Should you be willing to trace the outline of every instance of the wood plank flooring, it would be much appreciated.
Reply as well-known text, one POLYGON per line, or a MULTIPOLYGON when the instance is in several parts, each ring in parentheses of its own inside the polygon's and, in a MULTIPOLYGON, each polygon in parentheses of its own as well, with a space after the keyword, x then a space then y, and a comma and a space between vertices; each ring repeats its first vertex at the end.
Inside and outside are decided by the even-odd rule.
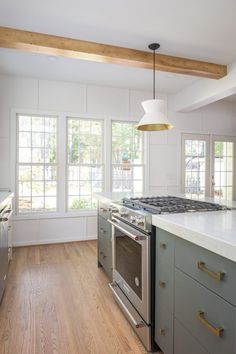
POLYGON ((142 354, 146 352, 127 321, 116 304, 107 285, 109 280, 101 269, 97 268, 96 253, 96 241, 85 241, 72 243, 18 248, 14 250, 14 258, 10 266, 8 285, 0 309, 0 354, 132 354, 142 354))

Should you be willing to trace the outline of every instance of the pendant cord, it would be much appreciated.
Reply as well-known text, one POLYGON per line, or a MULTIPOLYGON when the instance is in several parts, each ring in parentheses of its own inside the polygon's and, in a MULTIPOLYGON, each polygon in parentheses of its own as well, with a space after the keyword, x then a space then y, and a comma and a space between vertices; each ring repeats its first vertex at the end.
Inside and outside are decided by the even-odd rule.
POLYGON ((155 101, 155 50, 153 50, 153 98, 155 101))

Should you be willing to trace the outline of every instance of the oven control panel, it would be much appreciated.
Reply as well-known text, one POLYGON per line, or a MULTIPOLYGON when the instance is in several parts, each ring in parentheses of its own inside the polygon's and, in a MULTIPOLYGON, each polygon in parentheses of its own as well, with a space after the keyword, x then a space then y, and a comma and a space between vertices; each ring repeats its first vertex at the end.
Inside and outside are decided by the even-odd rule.
POLYGON ((113 204, 110 206, 112 213, 112 215, 117 216, 121 219, 122 219, 132 225, 134 225, 140 229, 145 231, 146 232, 150 232, 151 230, 151 215, 148 213, 138 211, 130 209, 131 208, 124 207, 121 205, 113 204))

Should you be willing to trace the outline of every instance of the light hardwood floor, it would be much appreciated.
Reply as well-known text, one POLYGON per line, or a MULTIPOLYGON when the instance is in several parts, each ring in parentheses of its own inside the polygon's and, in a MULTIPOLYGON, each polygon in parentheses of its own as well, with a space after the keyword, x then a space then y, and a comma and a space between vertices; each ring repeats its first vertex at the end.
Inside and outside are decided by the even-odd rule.
POLYGON ((14 249, 14 258, 10 266, 8 285, 0 309, 0 354, 6 354, 126 354, 142 354, 146 352, 127 321, 113 299, 107 285, 109 280, 101 269, 97 268, 96 255, 96 241, 86 241, 80 242, 63 244, 25 247, 14 249))

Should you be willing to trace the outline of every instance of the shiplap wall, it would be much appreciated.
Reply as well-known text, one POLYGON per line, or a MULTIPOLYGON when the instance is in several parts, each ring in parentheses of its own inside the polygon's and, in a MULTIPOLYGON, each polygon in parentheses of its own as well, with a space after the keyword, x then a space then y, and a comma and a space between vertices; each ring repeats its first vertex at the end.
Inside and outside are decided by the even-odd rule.
MULTIPOLYGON (((11 140, 10 118, 12 109, 39 110, 68 112, 79 113, 98 114, 119 119, 139 119, 143 113, 141 105, 142 101, 151 97, 151 93, 124 89, 89 85, 66 82, 60 82, 8 76, 0 76, 0 188, 9 188, 11 179, 10 164, 11 157, 10 152, 11 140)), ((221 101, 190 113, 183 114, 174 112, 172 105, 172 96, 160 95, 166 98, 168 103, 168 117, 175 127, 173 130, 169 131, 149 133, 149 163, 147 167, 149 178, 148 182, 149 190, 153 193, 169 193, 179 191, 180 185, 180 132, 227 134, 236 135, 236 105, 230 102, 221 101)), ((96 238, 96 216, 82 216, 78 217, 45 219, 15 220, 14 227, 13 241, 15 245, 60 242, 96 238)))

